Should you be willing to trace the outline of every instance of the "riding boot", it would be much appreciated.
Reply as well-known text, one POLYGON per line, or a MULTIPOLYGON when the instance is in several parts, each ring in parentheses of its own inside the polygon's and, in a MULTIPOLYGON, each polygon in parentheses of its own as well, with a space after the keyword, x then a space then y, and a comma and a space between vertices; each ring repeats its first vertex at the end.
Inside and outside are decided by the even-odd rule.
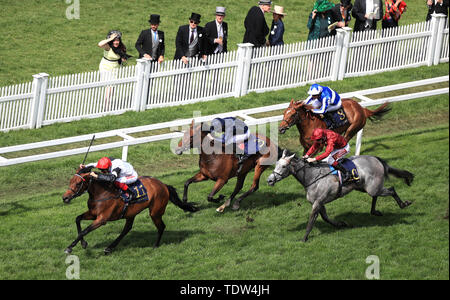
POLYGON ((136 194, 134 190, 135 189, 132 189, 128 188, 127 191, 126 191, 129 196, 128 197, 128 201, 126 202, 130 202, 136 199, 136 194))
POLYGON ((336 165, 333 165, 334 168, 340 171, 341 171, 342 177, 342 183, 344 183, 349 180, 351 176, 350 177, 350 172, 339 162, 338 161, 336 165))
POLYGON ((243 153, 245 154, 237 154, 238 162, 238 167, 239 165, 237 172, 239 174, 242 168, 243 164, 250 156, 251 155, 247 154, 243 153))

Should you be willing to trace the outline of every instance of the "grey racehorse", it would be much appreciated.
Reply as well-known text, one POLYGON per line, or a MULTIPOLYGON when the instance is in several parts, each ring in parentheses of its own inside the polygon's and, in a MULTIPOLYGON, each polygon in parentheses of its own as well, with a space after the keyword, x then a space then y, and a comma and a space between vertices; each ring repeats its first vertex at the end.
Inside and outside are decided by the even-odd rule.
POLYGON ((349 158, 356 164, 360 179, 358 183, 351 183, 340 185, 338 177, 332 174, 328 165, 324 163, 315 163, 309 164, 305 160, 297 158, 294 154, 290 155, 285 149, 282 156, 277 162, 273 173, 268 177, 267 181, 270 186, 292 174, 305 188, 307 200, 312 204, 312 209, 307 226, 305 235, 302 241, 306 242, 319 213, 324 221, 336 227, 341 227, 348 226, 343 222, 339 222, 329 219, 326 213, 325 204, 330 202, 345 195, 353 190, 364 192, 372 196, 372 201, 371 214, 378 216, 382 215, 375 207, 378 196, 392 196, 396 201, 400 208, 405 208, 412 203, 408 201, 403 202, 398 195, 393 187, 385 188, 384 185, 385 178, 389 175, 404 179, 407 185, 410 185, 414 178, 413 174, 407 171, 394 168, 390 166, 383 160, 374 156, 354 156, 349 158))

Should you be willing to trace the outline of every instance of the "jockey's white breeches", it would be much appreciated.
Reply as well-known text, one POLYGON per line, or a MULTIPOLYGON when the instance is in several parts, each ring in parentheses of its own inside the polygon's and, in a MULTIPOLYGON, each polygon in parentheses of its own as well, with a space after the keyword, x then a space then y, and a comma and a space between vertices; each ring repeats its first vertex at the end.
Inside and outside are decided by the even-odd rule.
POLYGON ((332 165, 337 161, 346 155, 350 152, 350 145, 348 144, 343 148, 337 149, 332 151, 329 156, 323 159, 322 161, 326 162, 330 165, 332 165))

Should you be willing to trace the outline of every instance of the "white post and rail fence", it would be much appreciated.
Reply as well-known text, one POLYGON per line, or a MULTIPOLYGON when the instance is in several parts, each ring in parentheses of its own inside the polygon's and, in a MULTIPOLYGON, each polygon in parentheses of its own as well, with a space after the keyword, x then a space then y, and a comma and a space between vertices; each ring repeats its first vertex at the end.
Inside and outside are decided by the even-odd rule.
POLYGON ((25 128, 37 128, 58 122, 68 122, 85 118, 92 118, 123 113, 127 111, 142 111, 148 109, 186 104, 229 97, 240 97, 252 92, 263 92, 296 87, 316 82, 340 80, 346 78, 405 68, 434 65, 449 61, 449 27, 447 17, 434 14, 431 21, 401 26, 392 29, 353 33, 350 28, 337 29, 337 35, 317 40, 271 47, 253 48, 253 44, 239 44, 237 50, 208 57, 206 62, 194 58, 187 66, 180 60, 167 61, 161 64, 152 63, 144 59, 138 59, 136 65, 123 67, 116 72, 106 76, 98 71, 52 77, 45 73, 35 74, 31 82, 0 88, 0 131, 25 128))

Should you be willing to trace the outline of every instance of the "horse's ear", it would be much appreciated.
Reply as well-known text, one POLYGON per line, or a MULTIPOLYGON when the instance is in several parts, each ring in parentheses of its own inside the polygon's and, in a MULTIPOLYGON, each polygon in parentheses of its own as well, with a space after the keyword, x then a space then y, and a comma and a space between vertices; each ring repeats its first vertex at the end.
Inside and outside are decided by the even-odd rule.
POLYGON ((284 149, 283 151, 282 158, 285 158, 288 154, 287 149, 284 149))
POLYGON ((285 159, 289 160, 287 161, 289 161, 293 158, 295 157, 295 153, 285 159))

